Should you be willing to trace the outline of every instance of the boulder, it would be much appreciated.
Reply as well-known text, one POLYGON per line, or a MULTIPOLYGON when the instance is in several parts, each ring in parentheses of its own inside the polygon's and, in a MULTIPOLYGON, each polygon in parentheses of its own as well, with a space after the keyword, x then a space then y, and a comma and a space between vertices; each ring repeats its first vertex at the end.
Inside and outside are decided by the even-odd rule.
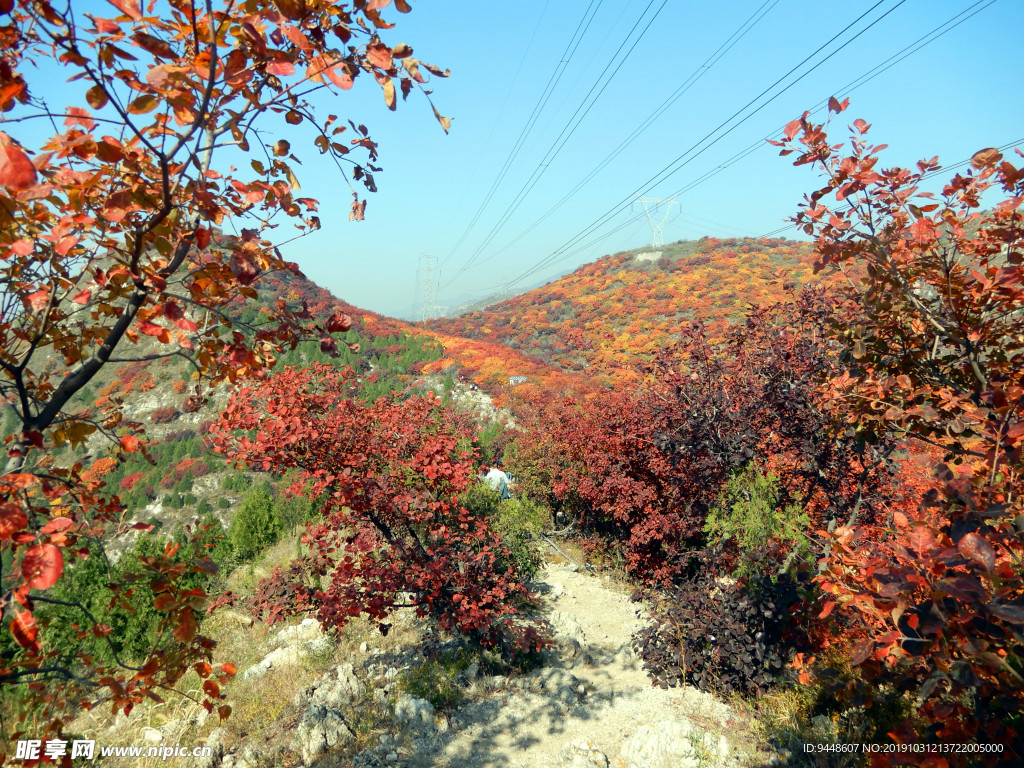
POLYGON ((301 718, 293 743, 293 750, 299 753, 304 764, 309 765, 318 757, 330 749, 343 745, 353 738, 353 734, 338 711, 319 704, 314 704, 309 706, 301 718))
POLYGON ((284 628, 276 633, 273 638, 274 644, 278 647, 282 647, 295 645, 319 638, 323 635, 319 622, 313 618, 307 618, 297 625, 284 628))
POLYGON ((397 723, 407 728, 420 731, 434 728, 434 706, 426 700, 407 695, 403 695, 396 700, 394 716, 397 723))
POLYGON ((355 674, 353 664, 347 663, 337 667, 323 676, 312 685, 299 691, 294 700, 295 705, 302 707, 312 704, 318 704, 331 708, 342 710, 358 698, 362 690, 362 686, 355 674))

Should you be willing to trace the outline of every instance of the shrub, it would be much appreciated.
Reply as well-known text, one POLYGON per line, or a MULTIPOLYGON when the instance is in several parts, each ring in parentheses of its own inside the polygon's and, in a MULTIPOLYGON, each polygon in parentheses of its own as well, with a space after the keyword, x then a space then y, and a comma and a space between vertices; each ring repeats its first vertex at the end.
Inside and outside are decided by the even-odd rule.
POLYGON ((798 583, 786 574, 775 581, 761 577, 743 583, 730 578, 716 578, 710 569, 702 571, 698 577, 677 587, 660 600, 655 612, 655 622, 638 633, 634 641, 645 668, 662 688, 691 684, 703 690, 724 693, 763 694, 771 684, 783 677, 790 659, 798 652, 807 649, 807 641, 790 616, 799 600, 798 583))
POLYGON ((142 472, 137 472, 128 475, 121 479, 120 486, 124 491, 132 491, 139 480, 143 477, 144 473, 142 472))
POLYGON ((151 422, 158 424, 168 423, 178 417, 180 413, 178 409, 171 407, 162 407, 154 410, 150 415, 151 422))
POLYGON ((711 541, 731 546, 737 550, 735 576, 742 578, 774 569, 784 559, 783 570, 789 570, 795 563, 807 560, 810 556, 810 544, 804 531, 810 526, 810 518, 797 504, 782 505, 778 477, 771 473, 763 475, 754 462, 730 476, 719 497, 718 505, 709 512, 705 529, 711 541))
POLYGON ((261 551, 277 541, 282 529, 281 523, 274 505, 270 484, 265 483, 252 489, 244 496, 242 504, 229 528, 229 538, 237 557, 242 561, 250 560, 261 551))
POLYGON ((401 673, 398 679, 398 687, 403 693, 429 701, 439 711, 451 709, 459 705, 465 697, 465 692, 459 680, 460 675, 465 672, 474 661, 475 656, 461 649, 443 651, 437 658, 425 658, 421 664, 401 673))
POLYGON ((482 483, 477 483, 469 488, 459 501, 471 512, 488 519, 493 530, 498 533, 509 550, 508 562, 502 565, 513 565, 522 575, 523 579, 533 579, 542 561, 532 544, 534 538, 550 526, 550 514, 546 509, 528 500, 512 498, 501 501, 499 492, 482 483))

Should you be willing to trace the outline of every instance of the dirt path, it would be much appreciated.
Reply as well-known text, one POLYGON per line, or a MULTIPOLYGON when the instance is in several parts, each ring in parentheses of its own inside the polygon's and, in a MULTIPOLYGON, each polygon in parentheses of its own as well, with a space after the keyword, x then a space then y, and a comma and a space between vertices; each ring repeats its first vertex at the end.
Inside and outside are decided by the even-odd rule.
POLYGON ((680 768, 747 763, 743 721, 731 708, 694 689, 664 690, 653 687, 630 646, 631 635, 643 624, 636 614, 638 606, 599 578, 574 571, 572 566, 549 564, 540 574, 545 613, 557 632, 558 654, 551 665, 519 679, 491 678, 478 683, 490 692, 480 700, 460 709, 451 719, 451 729, 435 754, 410 754, 404 764, 418 768, 680 768))

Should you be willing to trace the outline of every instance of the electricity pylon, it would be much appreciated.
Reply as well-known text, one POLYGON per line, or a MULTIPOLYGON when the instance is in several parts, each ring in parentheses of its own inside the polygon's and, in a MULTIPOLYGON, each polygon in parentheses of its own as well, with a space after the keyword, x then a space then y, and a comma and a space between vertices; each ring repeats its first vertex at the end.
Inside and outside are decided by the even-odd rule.
POLYGON ((652 229, 652 238, 651 247, 656 248, 664 246, 663 227, 670 222, 669 218, 673 206, 681 207, 674 197, 665 199, 641 197, 634 202, 634 210, 637 203, 641 205, 646 215, 652 229), (658 209, 663 206, 664 211, 660 218, 657 217, 658 209))
POLYGON ((417 272, 422 289, 422 300, 420 316, 421 322, 437 317, 438 309, 436 302, 436 295, 439 271, 436 266, 437 257, 428 254, 420 256, 420 268, 417 272))

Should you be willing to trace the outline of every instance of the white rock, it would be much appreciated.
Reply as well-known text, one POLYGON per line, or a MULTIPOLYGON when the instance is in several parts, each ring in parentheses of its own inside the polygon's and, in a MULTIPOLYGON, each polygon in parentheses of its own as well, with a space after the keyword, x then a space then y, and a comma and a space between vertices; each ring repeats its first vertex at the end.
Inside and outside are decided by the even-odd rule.
POLYGON ((296 645, 322 636, 322 632, 319 622, 313 618, 307 618, 297 625, 285 628, 279 631, 274 635, 273 640, 274 644, 281 647, 296 645))
POLYGON ((676 721, 667 721, 652 725, 643 726, 621 746, 620 759, 624 768, 701 768, 718 763, 725 757, 722 748, 728 746, 686 720, 682 719, 676 721))
POLYGON ((581 738, 568 744, 562 751, 559 756, 562 768, 609 768, 609 761, 606 755, 595 747, 591 741, 585 738, 581 738))
POLYGON ((296 733, 293 744, 293 749, 301 754, 303 763, 307 765, 328 750, 345 743, 354 737, 339 712, 321 705, 314 704, 309 707, 303 715, 296 733))
POLYGON ((319 654, 333 646, 333 640, 324 636, 317 636, 296 645, 290 645, 277 648, 266 655, 261 662, 245 670, 242 675, 242 680, 248 681, 260 678, 272 669, 298 665, 306 657, 319 654))
POLYGON ((434 706, 425 700, 407 695, 402 695, 395 704, 395 719, 399 724, 416 730, 434 729, 434 706))

